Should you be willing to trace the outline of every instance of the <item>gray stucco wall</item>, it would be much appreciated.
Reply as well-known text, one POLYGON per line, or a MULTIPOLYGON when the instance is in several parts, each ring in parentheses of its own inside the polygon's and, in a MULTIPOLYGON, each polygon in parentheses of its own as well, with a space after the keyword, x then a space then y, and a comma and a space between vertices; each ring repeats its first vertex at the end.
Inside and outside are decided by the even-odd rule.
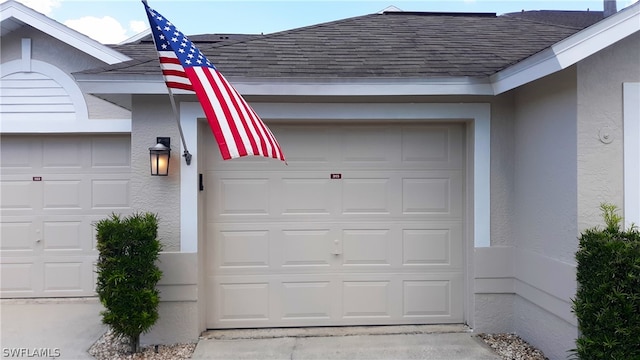
POLYGON ((514 267, 516 296, 514 306, 514 325, 516 333, 542 350, 549 358, 556 359, 565 358, 573 346, 577 331, 570 310, 570 298, 575 291, 574 256, 577 246, 577 207, 576 68, 572 67, 517 89, 515 97, 515 113, 514 220, 515 258, 514 267), (557 274, 548 273, 550 268, 560 268, 557 274))
POLYGON ((567 262, 573 262, 577 241, 577 218, 576 123, 575 68, 571 68, 539 80, 518 90, 516 96, 515 157, 515 225, 517 229, 515 246, 525 249, 567 262))
POLYGON ((513 246, 514 211, 515 197, 514 181, 515 151, 516 141, 514 136, 515 126, 515 100, 513 91, 496 96, 491 102, 491 222, 491 246, 513 246))
POLYGON ((580 230, 602 224, 602 219, 599 207, 602 202, 613 203, 623 210, 623 116, 622 90, 624 82, 640 82, 640 33, 637 33, 593 55, 578 63, 578 78, 577 87, 578 99, 577 108, 579 121, 578 126, 578 226, 580 230), (609 133, 610 141, 601 141, 600 136, 609 133))
POLYGON ((159 237, 164 247, 163 251, 180 251, 180 168, 184 163, 180 148, 180 134, 167 96, 134 96, 133 109, 131 144, 132 158, 131 162, 132 170, 132 202, 133 210, 144 212, 149 211, 158 214, 159 220, 159 237), (149 152, 148 148, 156 145, 156 137, 171 137, 171 149, 172 147, 169 169, 169 176, 150 176, 149 152))

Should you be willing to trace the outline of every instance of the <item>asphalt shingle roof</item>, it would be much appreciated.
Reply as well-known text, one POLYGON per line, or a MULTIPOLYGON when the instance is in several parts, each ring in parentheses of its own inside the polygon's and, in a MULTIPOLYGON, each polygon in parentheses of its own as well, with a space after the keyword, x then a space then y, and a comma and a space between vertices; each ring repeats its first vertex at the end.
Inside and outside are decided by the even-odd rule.
MULTIPOLYGON (((217 34, 202 38, 190 37, 224 75, 251 78, 398 78, 486 77, 526 58, 579 31, 582 28, 534 21, 512 16, 496 16, 492 14, 458 14, 402 12, 387 12, 345 19, 266 35, 255 35, 238 39, 216 39, 217 34)), ((129 74, 160 74, 159 66, 152 42, 143 42, 112 47, 135 59, 130 62, 88 71, 83 73, 124 75, 129 74)))
POLYGON ((599 21, 603 20, 604 16, 602 11, 568 11, 546 10, 540 10, 536 11, 526 11, 504 14, 505 16, 509 16, 551 24, 561 25, 579 28, 582 29, 594 24, 599 21))

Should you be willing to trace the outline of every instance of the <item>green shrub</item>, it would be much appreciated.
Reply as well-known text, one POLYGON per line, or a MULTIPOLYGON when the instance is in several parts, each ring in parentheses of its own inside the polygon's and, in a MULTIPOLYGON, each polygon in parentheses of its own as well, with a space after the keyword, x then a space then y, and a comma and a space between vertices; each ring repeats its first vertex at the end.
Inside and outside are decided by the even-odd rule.
POLYGON ((158 318, 159 294, 155 286, 163 274, 155 263, 161 250, 161 244, 157 239, 157 215, 149 213, 137 213, 123 218, 115 214, 96 223, 97 235, 97 248, 99 252, 97 267, 97 293, 105 310, 101 312, 103 323, 109 325, 115 334, 128 338, 134 352, 140 352, 139 342, 140 334, 146 332, 154 325, 158 318))
POLYGON ((621 230, 621 217, 616 214, 616 206, 604 204, 601 207, 606 225, 605 229, 594 228, 584 231, 580 238, 579 249, 576 254, 578 287, 576 297, 573 301, 573 310, 577 317, 580 334, 576 342, 577 347, 574 351, 578 358, 583 360, 592 359, 640 359, 640 234, 635 226, 628 230, 621 230))

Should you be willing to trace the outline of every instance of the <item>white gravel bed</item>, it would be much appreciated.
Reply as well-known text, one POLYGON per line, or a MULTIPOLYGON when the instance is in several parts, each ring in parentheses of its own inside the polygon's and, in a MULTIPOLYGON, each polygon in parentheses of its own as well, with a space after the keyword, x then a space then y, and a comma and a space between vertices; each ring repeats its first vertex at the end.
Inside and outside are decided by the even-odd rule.
POLYGON ((548 360, 541 351, 535 348, 514 334, 479 334, 478 336, 487 344, 499 355, 504 359, 509 360, 548 360))
POLYGON ((190 359, 196 346, 196 343, 168 345, 158 345, 157 350, 155 346, 144 347, 140 353, 134 354, 130 353, 130 346, 128 340, 115 336, 110 329, 89 349, 89 354, 99 360, 173 360, 190 359))

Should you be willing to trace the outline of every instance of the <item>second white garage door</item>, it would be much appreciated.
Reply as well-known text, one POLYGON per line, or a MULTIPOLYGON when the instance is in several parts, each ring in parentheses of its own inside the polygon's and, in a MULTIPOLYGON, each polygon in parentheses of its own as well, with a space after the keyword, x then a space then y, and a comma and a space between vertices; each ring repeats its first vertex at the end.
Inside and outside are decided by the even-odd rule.
POLYGON ((207 308, 207 328, 398 324, 463 323, 463 283, 464 146, 464 124, 333 124, 270 125, 287 157, 288 165, 275 160, 255 157, 222 161, 211 134, 203 134, 206 149, 205 180, 207 308))

